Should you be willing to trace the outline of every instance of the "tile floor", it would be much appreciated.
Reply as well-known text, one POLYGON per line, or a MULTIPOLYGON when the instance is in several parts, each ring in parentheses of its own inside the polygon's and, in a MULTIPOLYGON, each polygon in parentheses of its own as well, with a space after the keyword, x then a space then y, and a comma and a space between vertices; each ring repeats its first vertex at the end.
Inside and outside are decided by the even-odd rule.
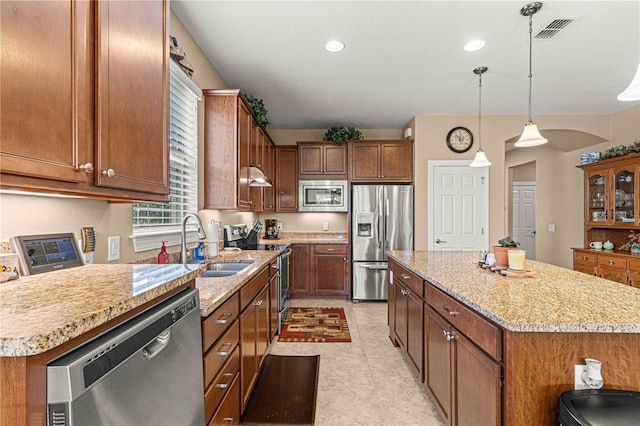
POLYGON ((282 355, 321 355, 315 422, 316 426, 361 425, 404 425, 441 426, 445 425, 414 368, 399 348, 394 348, 388 337, 387 314, 387 304, 378 302, 362 302, 354 305, 351 301, 327 299, 292 299, 290 305, 301 307, 311 306, 344 307, 352 339, 352 343, 281 343, 276 341, 270 348, 270 353, 282 355))

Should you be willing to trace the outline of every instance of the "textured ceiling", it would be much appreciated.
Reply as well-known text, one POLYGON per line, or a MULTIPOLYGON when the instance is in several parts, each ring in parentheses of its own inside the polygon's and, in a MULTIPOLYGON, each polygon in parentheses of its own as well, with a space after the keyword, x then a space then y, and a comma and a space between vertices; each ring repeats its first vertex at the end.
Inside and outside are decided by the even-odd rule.
MULTIPOLYGON (((527 1, 338 1, 197 1, 171 0, 171 7, 230 87, 264 98, 272 128, 325 128, 338 124, 353 125, 359 128, 401 128, 415 115, 476 115, 478 111, 478 78, 472 71, 480 65, 490 68, 483 76, 483 115, 527 115, 528 77, 528 19, 518 12, 527 1), (463 51, 463 45, 472 38, 483 38, 487 43, 483 49, 471 53, 463 51), (341 53, 329 54, 322 46, 335 37, 347 45, 341 53)), ((534 36, 555 18, 576 18, 574 22, 550 40, 533 40, 533 116, 545 114, 610 114, 637 104, 620 102, 615 98, 630 82, 640 61, 640 0, 626 1, 547 1, 533 19, 534 36)))

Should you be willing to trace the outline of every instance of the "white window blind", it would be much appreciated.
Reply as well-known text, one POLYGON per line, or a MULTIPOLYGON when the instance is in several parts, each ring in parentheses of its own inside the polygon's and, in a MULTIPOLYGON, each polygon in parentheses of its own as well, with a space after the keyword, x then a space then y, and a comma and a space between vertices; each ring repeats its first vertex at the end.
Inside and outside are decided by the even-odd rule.
MULTIPOLYGON (((198 160, 197 155, 198 145, 197 124, 199 94, 182 82, 181 69, 176 71, 171 63, 169 102, 170 106, 169 117, 169 150, 170 158, 169 167, 170 191, 168 203, 137 203, 133 205, 133 237, 136 251, 146 250, 159 246, 155 240, 168 240, 170 245, 176 237, 179 244, 179 235, 174 234, 179 231, 184 215, 190 212, 197 213, 198 193, 198 160), (141 244, 135 240, 141 235, 156 236, 146 244, 141 244)), ((196 86, 190 81, 191 85, 196 86)))

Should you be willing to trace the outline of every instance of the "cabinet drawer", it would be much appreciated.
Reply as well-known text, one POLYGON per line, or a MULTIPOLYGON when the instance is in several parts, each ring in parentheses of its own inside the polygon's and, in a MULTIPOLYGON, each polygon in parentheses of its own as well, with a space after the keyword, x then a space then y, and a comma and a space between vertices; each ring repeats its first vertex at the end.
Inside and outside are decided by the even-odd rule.
POLYGON ((231 357, 216 377, 211 385, 205 390, 205 418, 208 419, 213 415, 228 390, 233 387, 233 381, 238 375, 240 361, 239 348, 236 348, 231 355, 231 357))
POLYGON ((412 272, 398 264, 394 264, 394 280, 398 279, 399 280, 420 297, 424 297, 424 283, 423 279, 419 277, 412 272))
POLYGON ((346 255, 347 251, 347 245, 337 245, 319 244, 315 244, 315 254, 339 254, 346 255))
POLYGON ((240 410, 240 398, 239 375, 236 376, 228 392, 225 396, 214 416, 208 424, 208 426, 219 425, 235 425, 239 424, 240 410))
POLYGON ((587 265, 576 263, 575 262, 573 270, 574 269, 576 271, 591 275, 596 275, 596 266, 591 265, 587 265))
POLYGON ((236 293, 222 305, 213 312, 205 319, 204 318, 202 326, 203 342, 203 354, 214 343, 238 316, 239 310, 238 300, 239 298, 237 293, 236 293))
POLYGON ((203 367, 204 371, 204 379, 205 387, 209 385, 209 384, 218 373, 220 368, 232 355, 234 349, 238 346, 239 338, 239 321, 235 320, 233 324, 229 329, 211 348, 204 357, 204 363, 203 367))
POLYGON ((580 264, 583 265, 587 265, 596 266, 598 262, 598 255, 587 251, 574 251, 574 265, 580 264))
POLYGON ((623 284, 627 284, 627 274, 626 270, 611 268, 599 267, 597 275, 602 278, 603 278, 623 284))
POLYGON ((243 311, 246 307, 257 295, 268 282, 269 280, 269 268, 264 268, 251 280, 240 289, 240 311, 243 311))
POLYGON ((425 287, 425 300, 438 313, 455 327, 459 331, 465 335, 477 345, 485 351, 496 360, 500 362, 502 353, 501 329, 483 317, 433 286, 428 283, 425 287))
POLYGON ((626 270, 627 268, 626 259, 619 257, 600 254, 598 257, 598 266, 607 268, 611 269, 626 270))
POLYGON ((640 273, 640 258, 629 258, 628 260, 627 258, 628 267, 628 271, 631 272, 635 272, 640 273))

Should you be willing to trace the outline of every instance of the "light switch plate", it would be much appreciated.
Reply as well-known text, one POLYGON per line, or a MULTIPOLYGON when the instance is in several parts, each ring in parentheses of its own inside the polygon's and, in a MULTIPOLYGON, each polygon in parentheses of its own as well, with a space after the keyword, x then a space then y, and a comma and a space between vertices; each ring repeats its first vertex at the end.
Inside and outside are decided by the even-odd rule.
POLYGON ((324 222, 323 221, 322 226, 323 231, 328 231, 329 229, 329 222, 324 222))
POLYGON ((551 232, 556 232, 556 225, 554 224, 549 224, 548 227, 548 231, 551 232))
POLYGON ((111 236, 113 237, 108 237, 108 261, 112 261, 119 260, 120 256, 120 237, 118 236, 111 236))

